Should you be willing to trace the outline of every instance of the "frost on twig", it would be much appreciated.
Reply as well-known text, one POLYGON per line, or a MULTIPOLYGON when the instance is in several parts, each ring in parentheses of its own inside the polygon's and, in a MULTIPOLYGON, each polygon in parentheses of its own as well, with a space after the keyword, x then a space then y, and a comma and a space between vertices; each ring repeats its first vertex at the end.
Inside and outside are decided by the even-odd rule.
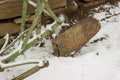
POLYGON ((28 30, 27 28, 26 30, 19 35, 15 40, 8 45, 6 45, 8 46, 3 49, 1 54, 5 54, 6 51, 12 46, 19 40, 20 40, 20 37, 21 39, 28 30))
POLYGON ((4 69, 18 66, 30 64, 36 64, 36 66, 40 67, 45 66, 43 65, 47 62, 46 58, 45 60, 39 59, 32 59, 30 60, 25 60, 17 62, 10 63, 4 64, 6 63, 0 63, 0 71, 3 71, 4 69))

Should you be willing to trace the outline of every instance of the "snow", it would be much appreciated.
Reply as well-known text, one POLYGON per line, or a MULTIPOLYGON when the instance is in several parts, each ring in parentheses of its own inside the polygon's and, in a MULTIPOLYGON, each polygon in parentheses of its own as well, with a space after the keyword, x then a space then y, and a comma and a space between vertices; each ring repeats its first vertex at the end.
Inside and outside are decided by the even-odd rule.
MULTIPOLYGON (((52 52, 53 54, 53 50, 51 46, 51 40, 45 40, 47 39, 42 40, 46 43, 43 47, 33 47, 27 51, 26 50, 25 55, 22 55, 18 57, 15 61, 18 61, 32 59, 47 59, 49 62, 49 66, 40 70, 32 75, 24 79, 25 80, 120 80, 120 40, 119 42, 120 38, 120 15, 116 15, 109 18, 104 21, 101 21, 101 19, 105 18, 107 13, 103 12, 99 12, 101 13, 97 13, 93 16, 96 18, 100 21, 101 25, 102 26, 100 31, 86 44, 86 46, 81 49, 75 56, 76 57, 56 57, 51 54, 52 52), (90 43, 97 39, 99 39, 102 37, 106 38, 102 40, 95 43, 90 43)), ((8 69, 3 72, 0 72, 0 80, 10 80, 14 77, 22 73, 36 65, 31 64, 33 65, 29 65, 21 66, 17 67, 8 69)), ((119 1, 119 6, 113 9, 111 9, 112 15, 115 13, 120 13, 120 3, 119 1)), ((105 7, 111 7, 108 3, 105 7)))

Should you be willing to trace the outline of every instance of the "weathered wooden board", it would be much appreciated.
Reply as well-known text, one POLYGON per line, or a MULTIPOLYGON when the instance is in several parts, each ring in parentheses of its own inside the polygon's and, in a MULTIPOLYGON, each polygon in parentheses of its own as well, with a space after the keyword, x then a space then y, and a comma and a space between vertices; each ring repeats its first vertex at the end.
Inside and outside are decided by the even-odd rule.
MULTIPOLYGON (((110 0, 94 0, 88 3, 83 3, 83 5, 84 7, 92 7, 101 4, 101 3, 104 3, 110 0)), ((86 0, 87 1, 87 0, 86 0)), ((89 1, 89 0, 88 0, 89 1)))
POLYGON ((67 5, 66 1, 68 0, 48 0, 49 3, 51 8, 54 9, 62 7, 67 5))
MULTIPOLYGON (((0 0, 0 20, 3 19, 12 18, 13 17, 20 16, 22 13, 22 8, 23 0, 0 0)), ((49 0, 49 3, 52 9, 55 9, 61 7, 66 6, 66 0, 49 0)), ((34 8, 31 6, 29 6, 28 10, 28 14, 33 13, 34 13, 34 8)), ((35 1, 37 0, 32 0, 35 1)))
POLYGON ((9 34, 18 33, 20 29, 20 25, 15 24, 15 23, 10 22, 8 23, 0 23, 0 36, 3 36, 8 33, 9 34))

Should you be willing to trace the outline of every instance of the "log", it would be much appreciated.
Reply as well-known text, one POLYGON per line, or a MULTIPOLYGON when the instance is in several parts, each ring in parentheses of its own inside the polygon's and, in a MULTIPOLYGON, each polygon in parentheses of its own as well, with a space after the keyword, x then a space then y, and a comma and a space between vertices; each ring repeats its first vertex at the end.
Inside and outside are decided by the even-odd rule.
MULTIPOLYGON (((22 12, 23 0, 0 0, 0 20, 3 19, 13 18, 14 17, 21 16, 22 12)), ((51 7, 51 9, 55 9, 61 7, 66 6, 66 0, 49 0, 49 3, 51 7)), ((27 14, 35 13, 34 12, 35 7, 34 9, 33 7, 29 5, 27 14)), ((34 1, 36 0, 32 0, 34 1)))
POLYGON ((69 56, 71 52, 80 50, 94 35, 98 32, 101 26, 98 20, 97 20, 93 18, 86 18, 82 20, 81 20, 76 24, 70 28, 68 29, 57 37, 52 41, 54 50, 54 55, 59 56, 69 56))

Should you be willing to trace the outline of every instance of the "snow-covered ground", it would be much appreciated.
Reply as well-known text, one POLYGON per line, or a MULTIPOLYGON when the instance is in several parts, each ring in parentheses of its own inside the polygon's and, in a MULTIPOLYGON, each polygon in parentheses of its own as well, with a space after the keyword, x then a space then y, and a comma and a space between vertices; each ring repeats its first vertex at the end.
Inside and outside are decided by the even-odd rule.
MULTIPOLYGON (((45 44, 45 46, 41 48, 37 47, 34 47, 27 51, 26 51, 25 55, 23 55, 17 58, 16 61, 19 61, 23 59, 39 58, 43 57, 43 56, 49 60, 49 66, 40 70, 34 74, 30 76, 23 80, 120 80, 120 38, 120 15, 115 15, 110 18, 105 20, 106 21, 100 21, 101 25, 102 26, 100 31, 97 34, 97 35, 92 38, 86 45, 86 47, 84 47, 80 50, 80 54, 79 52, 74 56, 76 57, 57 57, 53 56, 50 54, 48 53, 52 53, 52 48, 50 45, 50 41, 46 40, 47 44, 45 44), (96 43, 93 42, 96 40, 99 39, 96 43), (102 38, 102 41, 98 41, 101 40, 102 38)), ((35 65, 24 65, 26 66, 21 66, 13 68, 7 69, 3 72, 0 72, 0 80, 11 80, 14 76, 18 75, 34 66, 35 65)), ((107 16, 107 12, 102 12, 100 13, 95 13, 94 16, 96 18, 99 20, 100 20, 110 15, 108 14, 107 16)), ((118 7, 115 8, 110 10, 111 13, 115 14, 119 14, 120 12, 120 1, 118 4, 118 7)), ((106 7, 110 7, 110 5, 108 4, 104 6, 106 7)))

